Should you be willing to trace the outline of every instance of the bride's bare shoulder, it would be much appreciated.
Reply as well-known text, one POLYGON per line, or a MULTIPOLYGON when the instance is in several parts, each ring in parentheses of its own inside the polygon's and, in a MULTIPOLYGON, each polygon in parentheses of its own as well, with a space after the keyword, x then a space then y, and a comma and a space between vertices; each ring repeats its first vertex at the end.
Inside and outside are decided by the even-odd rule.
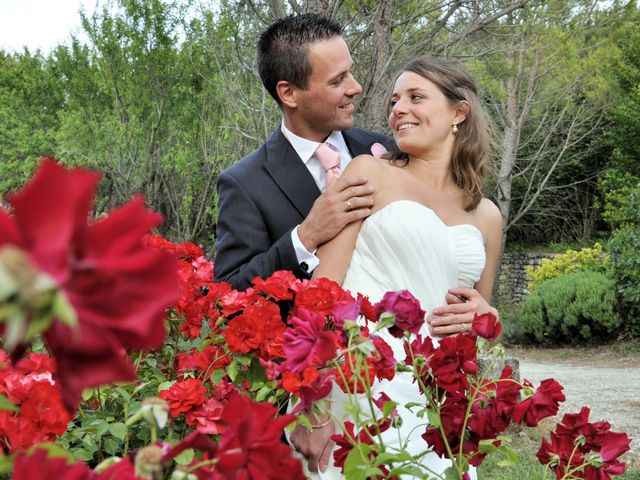
POLYGON ((352 159, 345 171, 347 173, 353 175, 360 175, 370 177, 376 177, 385 175, 385 173, 391 166, 388 160, 372 156, 373 155, 360 155, 352 159))

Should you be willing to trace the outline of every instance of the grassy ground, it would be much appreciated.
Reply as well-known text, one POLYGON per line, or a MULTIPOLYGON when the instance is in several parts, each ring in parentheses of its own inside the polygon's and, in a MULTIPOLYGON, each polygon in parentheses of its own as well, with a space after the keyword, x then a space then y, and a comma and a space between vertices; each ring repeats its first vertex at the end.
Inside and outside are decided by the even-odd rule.
MULTIPOLYGON (((516 465, 508 467, 502 467, 497 464, 503 459, 499 454, 492 454, 478 469, 478 479, 483 480, 550 480, 554 478, 552 472, 540 464, 536 456, 543 435, 548 438, 548 430, 553 427, 552 422, 542 422, 538 428, 512 429, 507 432, 512 440, 510 447, 518 453, 519 461, 516 465)), ((626 474, 613 478, 623 480, 640 480, 640 458, 629 453, 622 457, 627 464, 626 474)))

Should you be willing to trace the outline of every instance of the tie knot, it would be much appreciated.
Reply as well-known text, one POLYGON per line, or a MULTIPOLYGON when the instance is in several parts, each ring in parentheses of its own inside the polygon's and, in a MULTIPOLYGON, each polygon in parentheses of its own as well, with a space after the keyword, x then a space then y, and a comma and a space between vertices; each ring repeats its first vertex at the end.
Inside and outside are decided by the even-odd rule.
POLYGON ((329 173, 333 169, 337 169, 339 174, 339 167, 340 163, 339 158, 339 154, 329 145, 331 144, 323 143, 318 146, 315 152, 316 156, 320 162, 326 172, 329 173))

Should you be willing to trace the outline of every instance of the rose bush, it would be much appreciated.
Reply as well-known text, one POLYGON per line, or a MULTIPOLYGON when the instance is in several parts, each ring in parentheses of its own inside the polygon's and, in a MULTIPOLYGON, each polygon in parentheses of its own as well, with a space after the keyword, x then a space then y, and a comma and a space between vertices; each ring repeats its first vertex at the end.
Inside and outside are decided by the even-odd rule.
MULTIPOLYGON (((9 355, 0 353, 0 434, 2 452, 0 471, 13 470, 14 478, 149 479, 262 479, 303 478, 302 466, 282 439, 283 430, 297 422, 311 428, 311 419, 329 411, 325 400, 335 383, 356 403, 364 397, 370 408, 349 419, 333 417, 337 425, 335 461, 348 478, 397 478, 405 473, 428 477, 419 467, 421 457, 385 448, 378 436, 402 423, 391 391, 374 396, 372 387, 380 380, 391 380, 399 372, 411 372, 422 393, 411 408, 430 420, 421 433, 425 450, 453 460, 446 478, 466 478, 469 465, 479 465, 488 454, 498 451, 511 455, 501 437, 511 422, 534 426, 543 418, 555 415, 564 396, 560 385, 550 378, 537 387, 514 379, 508 366, 497 379, 478 369, 478 351, 487 351, 499 362, 504 350, 492 343, 500 334, 500 325, 491 314, 475 317, 471 332, 442 339, 438 344, 418 334, 426 314, 409 291, 389 292, 377 305, 327 279, 298 281, 290 272, 277 272, 267 279, 254 278, 253 287, 241 293, 225 283, 213 283, 213 266, 197 246, 187 243, 177 245, 146 233, 160 218, 144 210, 140 199, 94 223, 88 219, 97 175, 77 169, 67 170, 48 159, 25 190, 10 198, 13 212, 0 211, 0 318, 9 355), (405 358, 395 358, 385 339, 386 331, 403 342, 405 358), (290 402, 296 415, 283 413, 290 402), (171 304, 172 308, 166 317, 161 313, 171 304)), ((538 457, 557 478, 609 478, 625 471, 618 457, 630 447, 628 437, 612 431, 606 422, 589 423, 586 408, 577 415, 566 415, 548 440, 544 440, 538 457)))

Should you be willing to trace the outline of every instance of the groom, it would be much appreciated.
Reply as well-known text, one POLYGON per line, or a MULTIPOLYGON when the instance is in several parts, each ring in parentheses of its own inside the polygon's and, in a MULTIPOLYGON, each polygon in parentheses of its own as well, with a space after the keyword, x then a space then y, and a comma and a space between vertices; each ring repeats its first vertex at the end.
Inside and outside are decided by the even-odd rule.
POLYGON ((309 278, 319 261, 315 254, 317 248, 337 235, 346 225, 370 215, 373 202, 373 189, 364 177, 337 176, 356 155, 371 153, 372 144, 381 143, 390 149, 394 141, 386 136, 352 128, 355 108, 354 100, 363 90, 351 73, 352 60, 338 24, 314 13, 279 19, 260 36, 257 49, 258 69, 265 88, 276 101, 282 112, 282 122, 268 140, 255 151, 222 173, 218 180, 218 215, 215 266, 215 281, 229 281, 235 288, 243 290, 251 286, 251 280, 257 276, 264 278, 279 270, 290 270, 299 278, 309 278))

